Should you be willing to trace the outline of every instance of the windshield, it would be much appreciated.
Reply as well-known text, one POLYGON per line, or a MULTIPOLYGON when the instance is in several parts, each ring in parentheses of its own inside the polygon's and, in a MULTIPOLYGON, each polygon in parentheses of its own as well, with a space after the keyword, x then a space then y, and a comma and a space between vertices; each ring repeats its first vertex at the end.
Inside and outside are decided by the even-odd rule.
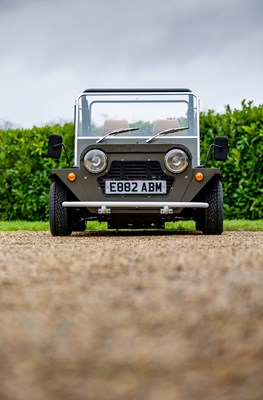
POLYGON ((169 131, 169 136, 184 136, 197 137, 197 104, 196 97, 191 93, 102 93, 87 93, 80 96, 77 102, 77 114, 76 118, 77 132, 77 136, 81 137, 100 138, 105 137, 109 138, 116 137, 151 137, 156 135, 161 138, 168 135, 157 135, 164 131, 169 131), (115 136, 114 131, 119 133, 115 136))

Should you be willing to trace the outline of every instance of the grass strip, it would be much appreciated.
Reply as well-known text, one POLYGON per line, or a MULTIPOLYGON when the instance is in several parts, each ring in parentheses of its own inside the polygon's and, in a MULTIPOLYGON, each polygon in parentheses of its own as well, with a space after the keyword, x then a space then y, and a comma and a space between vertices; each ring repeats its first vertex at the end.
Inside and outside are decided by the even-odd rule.
MULTIPOLYGON (((19 231, 23 230, 28 231, 45 231, 49 230, 49 223, 41 221, 40 222, 20 221, 0 221, 0 231, 19 231)), ((224 231, 263 231, 263 219, 260 220, 251 221, 249 220, 224 220, 224 231)), ((177 222, 169 222, 165 224, 165 230, 188 231, 195 231, 195 221, 179 221, 177 222)), ((95 230, 93 231, 102 230, 107 230, 107 223, 102 223, 95 221, 91 221, 87 223, 87 230, 95 230)))
POLYGON ((49 223, 40 221, 35 222, 27 221, 0 221, 0 231, 18 231, 22 230, 31 231, 44 231, 49 230, 49 223))
POLYGON ((225 220, 224 223, 224 230, 229 231, 263 231, 263 219, 258 219, 260 220, 252 220, 254 221, 246 220, 225 220))

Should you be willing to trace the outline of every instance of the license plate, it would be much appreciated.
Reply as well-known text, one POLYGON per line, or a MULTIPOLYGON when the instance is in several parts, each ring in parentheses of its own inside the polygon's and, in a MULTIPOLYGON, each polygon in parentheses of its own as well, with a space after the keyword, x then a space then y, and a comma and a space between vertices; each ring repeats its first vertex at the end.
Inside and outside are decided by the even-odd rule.
POLYGON ((166 194, 166 181, 161 181, 145 180, 143 181, 106 181, 105 192, 107 194, 166 194))

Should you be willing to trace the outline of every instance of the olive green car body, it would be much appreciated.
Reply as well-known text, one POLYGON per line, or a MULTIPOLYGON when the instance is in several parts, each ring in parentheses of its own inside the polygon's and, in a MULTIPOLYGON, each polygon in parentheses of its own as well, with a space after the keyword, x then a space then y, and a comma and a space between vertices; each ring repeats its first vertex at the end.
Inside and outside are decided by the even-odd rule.
MULTIPOLYGON (((85 221, 95 220, 108 222, 109 228, 121 229, 144 228, 163 228, 165 222, 183 219, 193 219, 197 221, 197 228, 205 233, 222 234, 223 208, 221 188, 213 189, 220 181, 220 170, 216 168, 207 168, 197 165, 199 158, 199 137, 189 137, 177 135, 161 137, 161 135, 152 140, 151 136, 143 137, 124 136, 120 137, 114 134, 101 138, 89 136, 80 137, 76 131, 75 142, 75 165, 71 167, 53 169, 51 177, 54 182, 59 184, 59 189, 62 193, 63 201, 56 198, 56 187, 53 188, 50 199, 51 231, 53 235, 62 235, 69 234, 75 230, 85 230, 85 221), (182 150, 187 156, 187 165, 182 173, 174 173, 169 170, 165 161, 166 155, 173 149, 182 150), (85 157, 91 150, 102 151, 107 159, 107 164, 103 171, 98 173, 90 172, 85 165, 85 157), (217 203, 212 218, 220 218, 219 222, 212 222, 217 228, 208 229, 206 220, 209 219, 207 196, 208 191, 212 193, 213 200, 217 203), (132 182, 148 182, 147 190, 133 193, 131 188, 132 182), (128 192, 117 191, 118 182, 127 182, 128 192), (153 189, 165 181, 165 190, 159 193, 153 189), (116 191, 106 192, 105 187, 111 184, 116 191), (152 185, 153 191, 149 190, 152 185)), ((59 148, 59 143, 55 145, 51 140, 49 149, 59 148)), ((182 93, 190 96, 193 92, 182 89, 182 93)), ((222 146, 215 144, 219 153, 222 146)), ((166 95, 166 89, 162 89, 162 96, 166 95)), ((140 94, 142 89, 133 91, 140 94)))

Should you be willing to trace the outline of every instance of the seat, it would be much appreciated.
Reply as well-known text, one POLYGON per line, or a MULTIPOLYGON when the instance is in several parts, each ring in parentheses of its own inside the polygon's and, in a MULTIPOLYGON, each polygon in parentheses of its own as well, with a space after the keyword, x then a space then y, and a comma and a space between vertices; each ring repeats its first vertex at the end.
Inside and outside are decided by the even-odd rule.
POLYGON ((175 128, 179 128, 180 127, 179 123, 177 119, 173 118, 173 119, 162 120, 158 120, 154 121, 153 128, 153 133, 156 134, 162 131, 169 129, 175 128))
POLYGON ((127 120, 105 120, 104 123, 103 132, 106 134, 115 130, 117 130, 129 128, 129 125, 127 120))

